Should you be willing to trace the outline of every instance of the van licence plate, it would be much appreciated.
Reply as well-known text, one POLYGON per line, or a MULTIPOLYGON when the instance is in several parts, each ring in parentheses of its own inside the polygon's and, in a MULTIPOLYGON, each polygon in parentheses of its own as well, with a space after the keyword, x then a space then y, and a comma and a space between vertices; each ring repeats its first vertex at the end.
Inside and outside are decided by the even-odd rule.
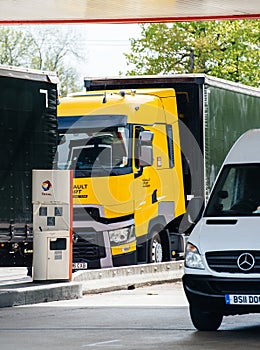
POLYGON ((72 265, 72 269, 75 269, 73 270, 78 269, 86 269, 88 268, 88 264, 83 262, 81 263, 73 263, 72 265))
POLYGON ((226 294, 225 297, 225 301, 227 305, 257 305, 259 304, 260 306, 260 295, 240 295, 226 294))

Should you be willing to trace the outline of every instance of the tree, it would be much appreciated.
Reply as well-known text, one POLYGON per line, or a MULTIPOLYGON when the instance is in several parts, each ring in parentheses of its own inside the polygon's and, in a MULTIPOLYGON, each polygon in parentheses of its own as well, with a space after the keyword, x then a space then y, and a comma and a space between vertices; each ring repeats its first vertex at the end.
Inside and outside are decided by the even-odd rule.
POLYGON ((0 64, 17 66, 21 66, 29 68, 52 71, 56 71, 59 77, 60 83, 60 91, 61 95, 65 95, 69 92, 75 91, 79 89, 78 82, 78 76, 75 62, 77 63, 83 60, 82 50, 77 43, 79 35, 73 32, 70 27, 65 28, 60 26, 47 26, 49 27, 40 26, 26 27, 2 27, 0 30, 0 64))
POLYGON ((3 26, 0 30, 0 64, 4 65, 19 66, 24 65, 27 60, 28 56, 28 50, 33 44, 33 39, 29 36, 25 36, 23 32, 19 30, 16 30, 12 27, 5 27, 3 26))
POLYGON ((180 22, 169 24, 164 23, 156 24, 145 24, 141 25, 141 37, 136 39, 134 38, 130 39, 131 43, 131 53, 125 54, 129 68, 127 75, 191 73, 205 73, 214 76, 254 86, 259 86, 260 77, 259 74, 259 62, 260 56, 259 37, 260 21, 256 20, 236 20, 236 21, 180 22))

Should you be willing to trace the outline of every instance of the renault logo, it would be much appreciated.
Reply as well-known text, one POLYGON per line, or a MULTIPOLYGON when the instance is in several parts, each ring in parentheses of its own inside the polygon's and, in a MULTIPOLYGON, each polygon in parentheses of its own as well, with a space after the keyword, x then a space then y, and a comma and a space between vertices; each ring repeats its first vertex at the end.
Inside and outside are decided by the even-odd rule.
POLYGON ((238 267, 243 271, 247 271, 251 270, 254 266, 255 262, 255 260, 252 254, 248 253, 243 253, 238 257, 237 262, 238 267))

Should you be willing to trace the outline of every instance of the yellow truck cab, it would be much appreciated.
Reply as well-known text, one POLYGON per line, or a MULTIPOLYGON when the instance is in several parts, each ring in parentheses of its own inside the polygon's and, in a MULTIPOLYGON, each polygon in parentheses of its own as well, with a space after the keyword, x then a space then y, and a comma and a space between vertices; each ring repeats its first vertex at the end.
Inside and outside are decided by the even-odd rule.
POLYGON ((117 266, 142 263, 166 261, 171 259, 171 254, 169 233, 165 228, 168 223, 185 212, 185 207, 176 97, 174 89, 170 88, 164 89, 157 88, 119 91, 97 91, 90 93, 75 94, 61 99, 58 108, 59 145, 57 153, 58 169, 74 169, 74 179, 73 196, 74 200, 73 239, 73 269, 84 269, 117 266))

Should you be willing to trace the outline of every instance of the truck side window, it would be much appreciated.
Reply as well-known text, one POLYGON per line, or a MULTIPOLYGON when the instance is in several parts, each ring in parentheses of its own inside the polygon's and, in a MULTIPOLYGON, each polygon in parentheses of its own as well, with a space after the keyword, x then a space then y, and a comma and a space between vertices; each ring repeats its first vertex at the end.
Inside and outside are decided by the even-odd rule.
POLYGON ((174 167, 174 145, 173 138, 172 125, 168 124, 166 125, 167 141, 168 147, 169 163, 169 167, 172 168, 174 167))
POLYGON ((139 154, 140 156, 140 132, 144 129, 140 126, 136 126, 134 130, 134 160, 135 168, 139 169, 140 167, 139 154))

